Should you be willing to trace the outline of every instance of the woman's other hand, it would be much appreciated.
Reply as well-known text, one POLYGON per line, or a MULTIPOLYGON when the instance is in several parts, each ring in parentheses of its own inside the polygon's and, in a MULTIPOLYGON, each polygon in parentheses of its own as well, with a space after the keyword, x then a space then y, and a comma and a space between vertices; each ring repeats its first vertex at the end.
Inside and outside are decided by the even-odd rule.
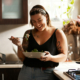
POLYGON ((11 36, 12 37, 8 39, 11 40, 13 44, 18 45, 16 46, 21 46, 21 44, 20 39, 15 37, 11 36))
POLYGON ((52 54, 51 56, 50 52, 46 51, 44 52, 46 53, 44 57, 43 55, 40 59, 42 61, 51 61, 52 54))

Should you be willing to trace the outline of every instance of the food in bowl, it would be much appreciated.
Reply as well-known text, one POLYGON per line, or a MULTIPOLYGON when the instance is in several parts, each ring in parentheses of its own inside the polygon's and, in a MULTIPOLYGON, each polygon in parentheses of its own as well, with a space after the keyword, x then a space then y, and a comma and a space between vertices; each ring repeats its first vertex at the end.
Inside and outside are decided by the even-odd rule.
POLYGON ((47 53, 43 52, 43 50, 40 52, 36 49, 35 49, 30 52, 25 51, 27 52, 23 52, 24 55, 29 58, 41 58, 39 57, 45 56, 45 54, 47 53))
POLYGON ((23 52, 24 55, 29 58, 39 58, 43 56, 45 56, 46 53, 42 52, 23 52))

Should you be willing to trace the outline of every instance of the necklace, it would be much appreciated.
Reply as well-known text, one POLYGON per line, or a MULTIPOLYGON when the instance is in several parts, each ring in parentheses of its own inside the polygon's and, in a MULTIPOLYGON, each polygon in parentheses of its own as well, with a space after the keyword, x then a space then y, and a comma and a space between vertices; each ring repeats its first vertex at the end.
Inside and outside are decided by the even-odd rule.
POLYGON ((34 33, 38 31, 35 30, 35 32, 33 32, 34 37, 41 38, 39 37, 43 34, 41 32, 40 35, 34 33))
POLYGON ((39 38, 41 36, 37 35, 34 34, 35 37, 39 38))

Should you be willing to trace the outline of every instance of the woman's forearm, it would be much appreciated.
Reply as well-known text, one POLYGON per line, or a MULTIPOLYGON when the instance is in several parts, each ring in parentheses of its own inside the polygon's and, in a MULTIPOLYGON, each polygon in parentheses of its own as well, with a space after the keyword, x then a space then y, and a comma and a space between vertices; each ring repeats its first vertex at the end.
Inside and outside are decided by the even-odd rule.
POLYGON ((19 59, 23 62, 25 58, 25 57, 23 53, 24 51, 22 45, 20 46, 18 46, 18 55, 19 59))
POLYGON ((51 57, 51 61, 56 62, 62 62, 66 60, 67 56, 66 54, 60 53, 62 54, 55 55, 51 57))

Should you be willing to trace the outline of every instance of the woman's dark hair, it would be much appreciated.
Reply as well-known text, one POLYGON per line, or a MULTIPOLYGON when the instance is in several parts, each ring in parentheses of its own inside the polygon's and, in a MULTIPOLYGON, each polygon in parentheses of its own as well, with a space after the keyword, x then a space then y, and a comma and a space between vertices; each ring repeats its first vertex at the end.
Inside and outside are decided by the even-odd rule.
MULTIPOLYGON (((47 13, 48 21, 47 19, 47 24, 48 26, 52 26, 51 23, 51 21, 48 13, 45 8, 41 5, 36 5, 31 9, 30 14, 30 16, 40 13, 45 16, 46 16, 47 13)), ((31 25, 33 26, 31 19, 30 21, 31 25)))

